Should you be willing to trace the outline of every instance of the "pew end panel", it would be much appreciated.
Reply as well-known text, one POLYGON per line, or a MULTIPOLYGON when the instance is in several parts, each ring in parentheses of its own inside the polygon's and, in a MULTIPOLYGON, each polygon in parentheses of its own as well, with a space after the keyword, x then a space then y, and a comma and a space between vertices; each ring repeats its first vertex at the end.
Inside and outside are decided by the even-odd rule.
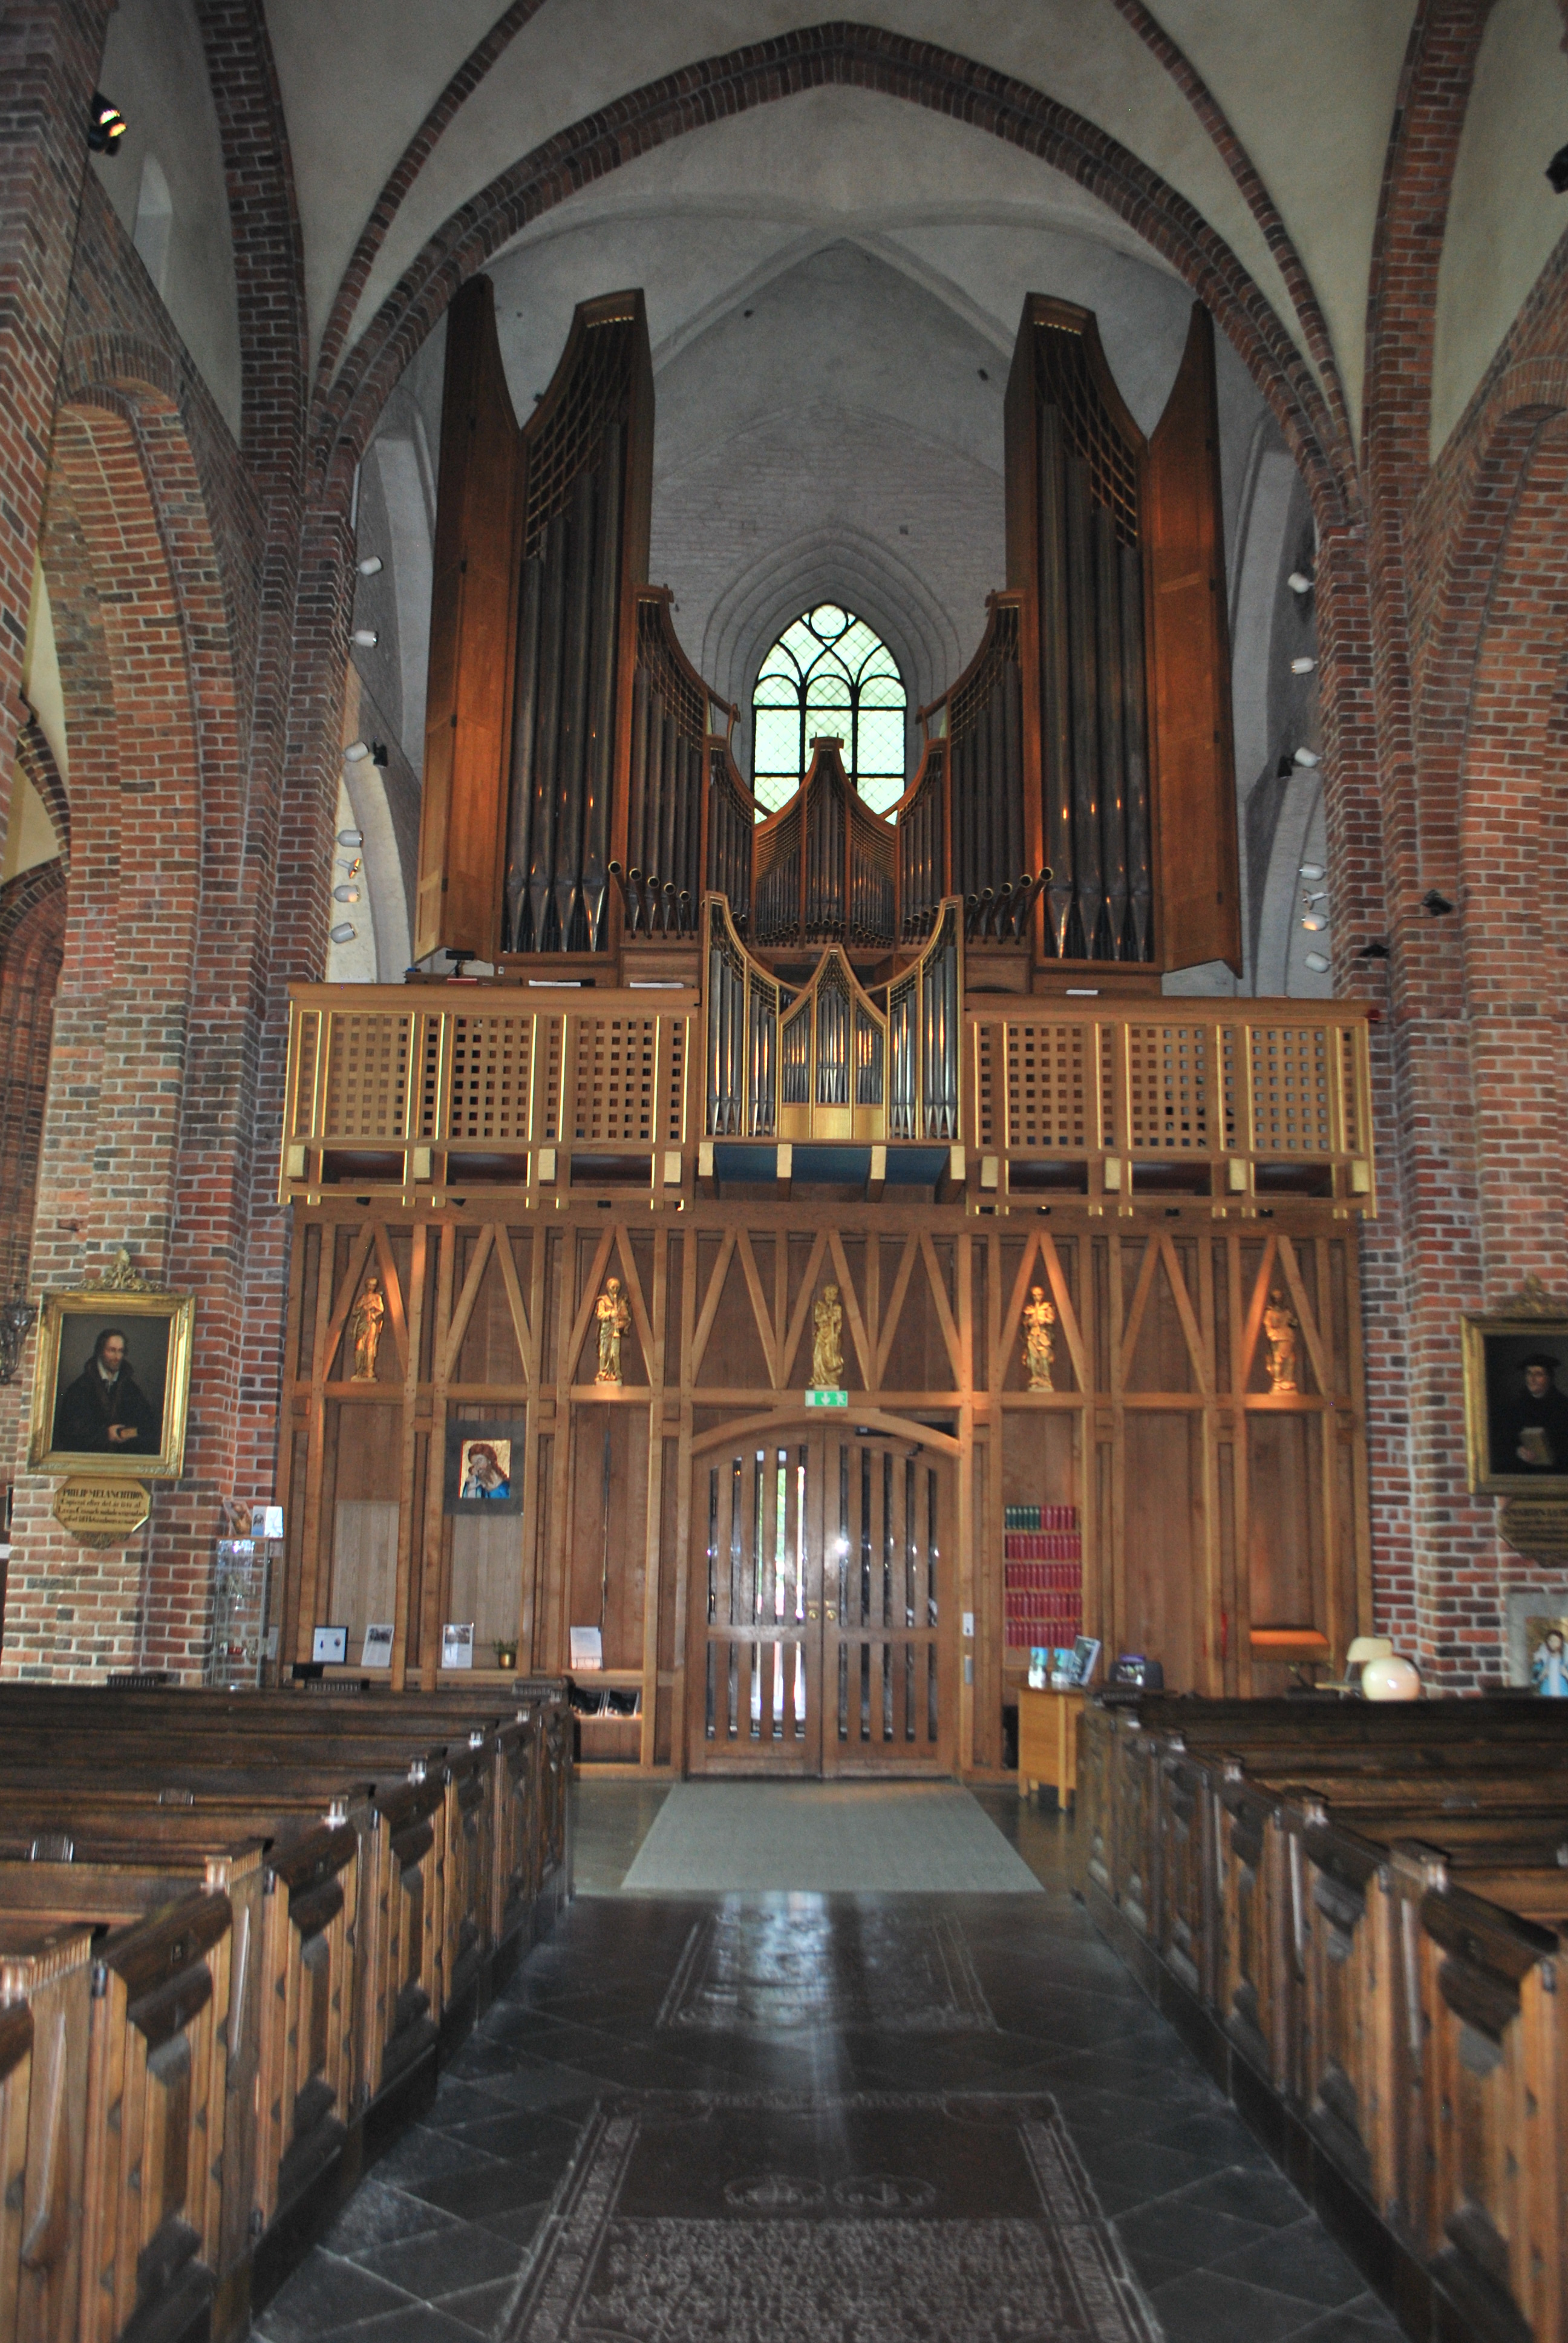
POLYGON ((79 2331, 84 2343, 115 2343, 131 2323, 173 2336, 199 2332, 203 2317, 226 2332, 235 2314, 218 2303, 226 2064, 220 2024, 229 2006, 234 1914, 226 1895, 202 1895, 107 1938, 93 1966, 86 2112, 88 2165, 79 2331))
POLYGON ((15 2332, 23 2343, 72 2343, 77 2330, 82 2275, 81 2245, 85 2188, 85 2094, 92 1982, 92 1931, 75 1925, 43 1926, 28 1917, 0 1916, 0 2003, 28 2007, 33 2028, 25 2119, 26 2153, 15 2297, 15 2332))

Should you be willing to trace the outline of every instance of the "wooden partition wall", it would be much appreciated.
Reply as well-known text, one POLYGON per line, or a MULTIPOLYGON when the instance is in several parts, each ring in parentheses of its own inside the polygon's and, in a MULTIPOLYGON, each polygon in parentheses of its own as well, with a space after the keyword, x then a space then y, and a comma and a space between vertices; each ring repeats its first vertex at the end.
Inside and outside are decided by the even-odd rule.
MULTIPOLYGON (((1002 1614, 1003 1508, 1040 1502, 1077 1506, 1083 1530, 1085 1632, 1161 1658, 1171 1687, 1236 1693, 1283 1684, 1256 1632, 1314 1629, 1337 1656, 1366 1621, 1366 1517, 1354 1228, 1329 1206, 1297 1199, 1263 1222, 1157 1203, 1106 1215, 1077 1203, 986 1218, 976 1202, 778 1199, 755 1192, 650 1203, 648 1193, 484 1198, 409 1210, 327 1196, 297 1211, 282 1468, 290 1535, 285 1656, 307 1659, 315 1624, 347 1624, 352 1664, 371 1619, 394 1620, 393 1684, 440 1682, 442 1624, 472 1621, 481 1672, 496 1642, 518 1643, 520 1668, 565 1668, 572 1626, 602 1629, 605 1686, 641 1696, 641 1715, 585 1724, 583 1758, 659 1767, 799 1765, 760 1725, 748 1748, 705 1729, 711 1480, 824 1440, 930 1468, 942 1582, 930 1665, 940 1670, 943 1768, 982 1773, 1001 1765, 1003 1703, 1027 1653, 1006 1654, 1002 1614), (447 1427, 460 1422, 506 1428, 522 1509, 479 1520, 442 1511, 447 1427), (809 1410, 813 1304, 829 1281, 841 1292, 846 1413, 809 1410), (1054 1392, 1027 1389, 1020 1313, 1036 1283, 1058 1310, 1054 1392), (1273 1292, 1287 1296, 1302 1334, 1298 1392, 1271 1393, 1262 1315, 1273 1292), (349 1313, 374 1273, 389 1306, 373 1382, 354 1382, 349 1313), (595 1303, 614 1275, 630 1307, 618 1387, 598 1383, 595 1303)), ((920 1770, 900 1726, 854 1753, 859 1769, 920 1770)))

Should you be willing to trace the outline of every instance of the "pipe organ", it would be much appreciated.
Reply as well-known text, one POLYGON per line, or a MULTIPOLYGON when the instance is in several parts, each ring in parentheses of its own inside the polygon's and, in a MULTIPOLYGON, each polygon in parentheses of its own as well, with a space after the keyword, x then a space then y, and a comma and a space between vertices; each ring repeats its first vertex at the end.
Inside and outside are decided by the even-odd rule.
POLYGON ((1236 850, 1211 327, 1198 309, 1161 424, 1146 440, 1118 396, 1088 312, 1034 296, 1025 305, 1005 406, 1006 579, 988 599, 973 659, 919 720, 919 764, 888 818, 858 796, 838 739, 815 738, 799 790, 764 820, 732 751, 736 718, 678 642, 668 589, 648 580, 654 388, 640 294, 583 304, 548 393, 518 427, 482 277, 452 303, 447 344, 415 970, 405 987, 301 987, 293 1002, 280 1195, 295 1214, 283 1443, 289 1539, 285 1656, 308 1661, 315 1624, 394 1621, 392 1683, 438 1683, 447 1645, 561 1671, 575 1643, 603 1656, 578 1691, 583 1761, 664 1771, 1003 1774, 1006 1711, 1048 1612, 1020 1613, 1008 1524, 1044 1508, 1070 1523, 1082 1630, 1161 1659, 1172 1689, 1282 1689, 1282 1654, 1338 1659, 1367 1618, 1367 1514, 1354 1220, 1374 1208, 1366 1022, 1359 1004, 1161 999, 1163 970, 1236 955, 1236 850), (461 1501, 463 1441, 507 1443, 508 1504, 461 1501), (347 1332, 374 1275, 388 1336, 362 1374, 347 1332))
POLYGON ((487 279, 478 278, 454 303, 449 321, 417 951, 613 983, 624 943, 696 946, 705 890, 720 891, 751 950, 798 954, 836 943, 884 980, 930 932, 944 898, 961 898, 966 935, 986 951, 988 984, 1049 992, 1076 967, 1116 967, 1149 986, 1161 970, 1219 958, 1239 966, 1239 897, 1211 325, 1199 307, 1162 420, 1147 441, 1119 397, 1090 312, 1037 296, 1026 301, 1004 406, 1008 585, 991 596, 976 656, 940 699, 921 710, 923 756, 889 821, 854 791, 834 743, 820 741, 799 794, 764 821, 730 751, 736 713, 699 676, 675 636, 668 591, 646 581, 654 407, 646 321, 637 292, 582 304, 550 389, 519 431, 502 375, 487 279))

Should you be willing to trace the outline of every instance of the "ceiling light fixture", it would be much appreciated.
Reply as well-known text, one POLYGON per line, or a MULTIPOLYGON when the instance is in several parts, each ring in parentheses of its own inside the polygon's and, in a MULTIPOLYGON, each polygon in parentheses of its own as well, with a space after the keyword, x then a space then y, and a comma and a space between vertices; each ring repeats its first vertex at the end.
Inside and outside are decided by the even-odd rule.
POLYGON ((87 143, 90 151, 107 156, 116 155, 129 126, 120 109, 100 93, 95 93, 89 111, 87 143))
POLYGON ((1304 746, 1295 749, 1293 760, 1296 765, 1309 769, 1317 768, 1321 762, 1321 757, 1317 752, 1304 746))
POLYGON ((1304 955, 1306 968, 1317 975, 1329 971, 1331 963, 1327 957, 1318 951, 1310 951, 1304 955))
POLYGON ((1317 912, 1310 912, 1302 918, 1302 927, 1309 932, 1320 932, 1326 929, 1329 923, 1326 917, 1317 912))
POLYGON ((373 648, 378 643, 378 634, 377 630, 369 628, 361 628, 354 630, 352 639, 357 645, 367 648, 373 648))
POLYGON ((1304 655, 1293 659, 1291 662, 1291 672, 1299 676, 1313 672, 1318 663, 1315 656, 1304 655))
POLYGON ((337 832, 337 844, 348 849, 356 849, 361 847, 364 842, 363 832, 357 829, 346 829, 337 832))
POLYGON ((357 561, 356 565, 358 575, 367 578, 379 574, 383 568, 383 562, 380 557, 370 555, 357 561))
POLYGON ((1300 596, 1311 591, 1313 580, 1310 575, 1301 570, 1294 570, 1288 575, 1287 583, 1291 590, 1300 596))
MULTIPOLYGON (((1304 879, 1313 880, 1319 880, 1326 876, 1324 866, 1315 862, 1305 862, 1299 866, 1299 875, 1304 879)), ((341 842, 348 842, 345 837, 341 842)))
POLYGON ((329 932, 331 941, 337 944, 345 944, 357 939, 357 930, 350 922, 343 921, 334 926, 329 932))
POLYGON ((342 752, 345 762, 356 763, 364 759, 371 753, 367 743, 361 739, 357 739, 347 746, 342 752))
POLYGON ((347 903, 357 903, 360 899, 360 890, 355 886, 345 884, 336 887, 333 890, 333 899, 337 901, 347 903))

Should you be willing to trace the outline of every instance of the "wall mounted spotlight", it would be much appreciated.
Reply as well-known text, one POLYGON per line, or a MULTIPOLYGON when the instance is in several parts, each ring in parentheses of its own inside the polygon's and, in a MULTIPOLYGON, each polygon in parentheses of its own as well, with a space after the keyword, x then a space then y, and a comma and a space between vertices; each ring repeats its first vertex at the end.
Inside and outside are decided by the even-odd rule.
POLYGON ((371 745, 371 758, 374 765, 384 769, 387 767, 389 760, 388 749, 384 742, 373 741, 371 745))
POLYGON ((364 842, 363 832, 357 829, 347 829, 337 832, 337 844, 348 849, 356 849, 361 847, 364 842))
POLYGON ((1555 152, 1545 167, 1544 175, 1554 192, 1560 194, 1568 193, 1568 144, 1555 152))
POLYGON ((1305 655, 1291 659, 1291 672, 1299 676, 1309 674, 1315 670, 1318 662, 1314 656, 1305 655))
POLYGON ((345 884, 336 887, 333 890, 333 899, 337 901, 347 903, 357 903, 360 899, 360 891, 357 887, 345 884))
POLYGON ((1359 960, 1367 961, 1390 959, 1389 946, 1383 939, 1373 939, 1353 956, 1359 960))
POLYGON ((334 926, 329 931, 331 942, 343 944, 355 940, 357 934, 357 930, 350 922, 343 921, 334 926))
POLYGON ((1296 766, 1310 769, 1317 768, 1322 762, 1319 753, 1304 746, 1295 749, 1293 760, 1296 766))
POLYGON ((357 645, 366 648, 373 648, 378 643, 378 633, 375 628, 362 628, 354 630, 352 639, 357 645))
POLYGON ((1312 588, 1313 580, 1306 572, 1295 570, 1288 575, 1287 583, 1291 590, 1299 596, 1308 593, 1312 588))
POLYGON ((1299 865, 1299 875, 1304 880, 1314 880, 1322 879, 1325 875, 1324 866, 1314 862, 1299 865))
POLYGON ((1453 903, 1433 888, 1428 890, 1422 898, 1422 906, 1431 916, 1439 917, 1452 913, 1454 908, 1453 903))
POLYGON ((356 566, 358 575, 365 578, 371 578, 380 573, 383 568, 383 562, 380 557, 370 555, 357 561, 356 566))
POLYGON ((352 764, 362 760, 370 754, 369 745, 361 739, 350 743, 342 751, 344 760, 352 764))
POLYGON ((1331 963, 1327 957, 1318 951, 1310 951, 1304 955, 1304 965, 1316 975, 1329 971, 1331 963))
POLYGON ((87 143, 90 151, 107 156, 116 155, 129 126, 120 109, 100 93, 95 93, 89 110, 87 143))
POLYGON ((1276 778, 1284 779, 1292 777, 1293 766, 1290 752, 1286 751, 1281 755, 1276 769, 1276 778))

